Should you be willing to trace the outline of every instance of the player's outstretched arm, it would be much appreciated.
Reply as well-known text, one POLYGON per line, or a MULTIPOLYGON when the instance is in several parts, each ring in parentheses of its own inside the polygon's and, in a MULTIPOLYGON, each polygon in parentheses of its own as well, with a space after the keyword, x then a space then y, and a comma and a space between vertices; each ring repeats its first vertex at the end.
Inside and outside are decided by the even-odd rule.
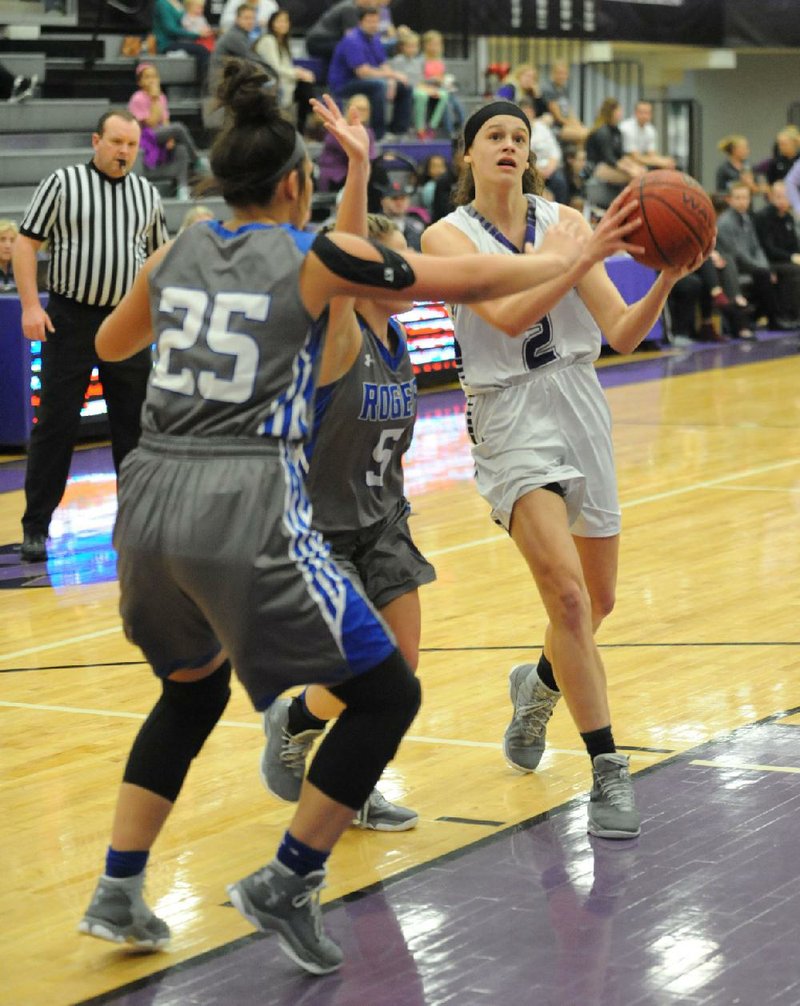
POLYGON ((468 303, 501 297, 528 289, 536 284, 546 282, 569 270, 580 254, 584 243, 578 228, 558 226, 550 230, 537 253, 518 256, 462 255, 445 262, 439 257, 407 252, 401 254, 352 236, 335 232, 317 239, 305 261, 301 275, 301 295, 310 314, 317 318, 331 297, 341 295, 372 297, 381 300, 394 300, 399 289, 415 300, 434 299, 468 303))

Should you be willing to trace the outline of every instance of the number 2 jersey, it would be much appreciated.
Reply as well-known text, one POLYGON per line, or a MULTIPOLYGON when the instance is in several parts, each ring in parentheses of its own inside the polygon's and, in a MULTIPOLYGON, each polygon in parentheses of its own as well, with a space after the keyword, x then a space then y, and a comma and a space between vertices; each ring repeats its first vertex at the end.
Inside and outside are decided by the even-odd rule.
POLYGON ((389 324, 396 341, 395 348, 390 351, 360 318, 362 345, 356 360, 347 373, 336 382, 318 389, 315 403, 314 430, 306 449, 308 464, 306 487, 313 504, 313 525, 324 533, 368 527, 388 516, 404 501, 402 457, 412 440, 417 404, 417 388, 402 326, 391 318, 389 324))
POLYGON ((142 414, 142 432, 180 436, 241 438, 266 436, 294 443, 308 437, 316 368, 321 342, 322 325, 313 324, 299 294, 300 267, 315 237, 288 225, 274 226, 252 223, 232 232, 216 222, 194 224, 180 235, 150 278, 150 299, 156 345, 156 361, 142 414))
MULTIPOLYGON (((594 361, 598 357, 601 345, 600 329, 573 288, 544 317, 523 334, 513 338, 482 319, 465 304, 455 305, 454 319, 460 380, 467 395, 517 384, 533 371, 560 361, 560 365, 594 361)), ((513 254, 510 248, 494 235, 491 228, 469 207, 461 206, 443 219, 472 239, 479 253, 513 254)), ((535 211, 535 248, 539 247, 548 228, 558 222, 559 205, 529 194, 527 198, 535 211)))

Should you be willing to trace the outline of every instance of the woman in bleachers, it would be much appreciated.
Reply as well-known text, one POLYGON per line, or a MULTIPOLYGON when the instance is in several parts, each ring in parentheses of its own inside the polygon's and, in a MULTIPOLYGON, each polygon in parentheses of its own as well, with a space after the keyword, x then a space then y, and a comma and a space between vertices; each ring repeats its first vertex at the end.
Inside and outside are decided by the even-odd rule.
POLYGON ((309 113, 309 100, 313 96, 314 74, 310 70, 295 64, 290 51, 289 42, 291 30, 291 22, 289 12, 279 7, 268 19, 265 32, 255 44, 255 51, 279 76, 280 93, 279 97, 281 108, 295 118, 298 131, 304 133, 306 119, 309 113))
POLYGON ((761 183, 757 182, 749 162, 750 152, 749 142, 745 136, 738 134, 730 134, 719 141, 717 147, 725 156, 725 160, 718 166, 716 174, 716 191, 720 193, 727 193, 734 182, 743 182, 750 190, 752 196, 766 191, 766 187, 761 183))
POLYGON ((152 63, 140 63, 136 69, 136 80, 138 87, 128 102, 128 109, 141 125, 141 146, 145 177, 152 181, 171 179, 175 181, 179 198, 189 198, 188 186, 190 171, 208 171, 208 162, 200 153, 184 123, 171 123, 168 101, 162 90, 159 73, 152 63))
POLYGON ((592 129, 587 138, 586 145, 587 162, 592 166, 592 175, 587 188, 587 197, 597 207, 605 209, 631 180, 645 174, 647 169, 624 153, 623 140, 619 125, 623 115, 622 106, 616 98, 610 97, 603 101, 592 129))

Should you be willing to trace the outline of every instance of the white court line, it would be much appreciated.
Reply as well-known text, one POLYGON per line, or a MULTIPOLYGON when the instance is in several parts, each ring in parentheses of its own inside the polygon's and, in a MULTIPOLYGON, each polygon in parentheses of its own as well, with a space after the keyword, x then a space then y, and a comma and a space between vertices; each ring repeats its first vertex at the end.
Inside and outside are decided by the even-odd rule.
POLYGON ((721 491, 737 492, 788 493, 800 493, 800 488, 789 488, 791 487, 782 488, 762 486, 718 486, 717 489, 721 491))
POLYGON ((689 763, 693 765, 723 769, 745 770, 767 772, 780 772, 785 773, 800 774, 800 767, 767 765, 763 764, 738 762, 735 758, 724 756, 714 760, 693 760, 689 763))
MULTIPOLYGON (((634 499, 620 505, 623 511, 634 507, 690 493, 698 490, 714 488, 725 482, 773 471, 800 464, 800 459, 790 459, 729 474, 715 479, 694 483, 684 487, 634 499)), ((457 552, 468 549, 510 540, 507 535, 494 535, 486 538, 475 539, 442 549, 425 551, 425 556, 436 557, 457 552)))
MULTIPOLYGON (((132 719, 143 721, 148 714, 82 707, 7 701, 0 701, 0 707, 22 709, 34 711, 58 712, 70 714, 132 719)), ((497 751, 501 748, 501 743, 483 742, 412 735, 406 735, 403 740, 422 744, 479 748, 497 751)), ((239 729, 262 731, 261 722, 247 722, 220 720, 218 726, 239 729)), ((547 748, 547 752, 553 754, 578 755, 585 757, 586 752, 570 749, 547 748)))
MULTIPOLYGON (((628 501, 621 506, 622 510, 645 504, 718 486, 725 482, 781 469, 800 464, 800 459, 792 459, 747 469, 710 480, 694 483, 687 486, 628 501)), ((97 632, 69 638, 64 640, 5 654, 0 654, 0 661, 12 660, 24 656, 70 645, 74 643, 101 637, 121 631, 119 626, 97 632)), ((507 536, 498 534, 441 549, 425 551, 427 556, 436 557, 484 545, 508 540, 507 536)))
POLYGON ((99 638, 121 632, 121 624, 114 627, 68 638, 34 647, 27 648, 9 653, 0 654, 0 661, 4 661, 16 659, 20 657, 68 646, 72 644, 99 638))

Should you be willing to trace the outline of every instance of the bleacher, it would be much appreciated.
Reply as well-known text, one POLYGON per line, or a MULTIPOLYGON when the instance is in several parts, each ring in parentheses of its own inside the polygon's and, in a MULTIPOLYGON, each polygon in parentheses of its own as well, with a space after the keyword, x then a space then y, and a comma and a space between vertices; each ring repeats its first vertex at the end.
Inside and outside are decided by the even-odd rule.
MULTIPOLYGON (((135 88, 134 69, 139 60, 120 57, 118 38, 77 39, 73 36, 48 35, 37 40, 12 43, 22 51, 9 51, 10 41, 0 40, 0 57, 13 73, 39 78, 35 96, 22 104, 0 103, 0 142, 3 152, 0 168, 0 216, 19 222, 39 181, 56 168, 86 161, 91 157, 91 136, 101 115, 112 105, 125 106, 135 88)), ((181 55, 146 56, 157 68, 170 105, 171 119, 185 123, 201 148, 207 148, 212 138, 204 123, 203 106, 194 59, 181 55)), ((476 59, 449 59, 448 68, 459 84, 460 97, 469 112, 484 100, 477 94, 478 74, 476 59)), ((401 140, 379 144, 380 152, 391 149, 419 163, 434 153, 450 158, 451 144, 447 136, 433 141, 401 140)), ((172 183, 157 183, 163 197, 170 233, 175 234, 190 204, 173 198, 172 183)), ((331 204, 331 197, 322 193, 315 197, 315 219, 324 218, 331 204)), ((223 203, 220 198, 203 198, 202 203, 223 214, 223 203)), ((309 153, 314 160, 322 144, 309 142, 309 153)))

